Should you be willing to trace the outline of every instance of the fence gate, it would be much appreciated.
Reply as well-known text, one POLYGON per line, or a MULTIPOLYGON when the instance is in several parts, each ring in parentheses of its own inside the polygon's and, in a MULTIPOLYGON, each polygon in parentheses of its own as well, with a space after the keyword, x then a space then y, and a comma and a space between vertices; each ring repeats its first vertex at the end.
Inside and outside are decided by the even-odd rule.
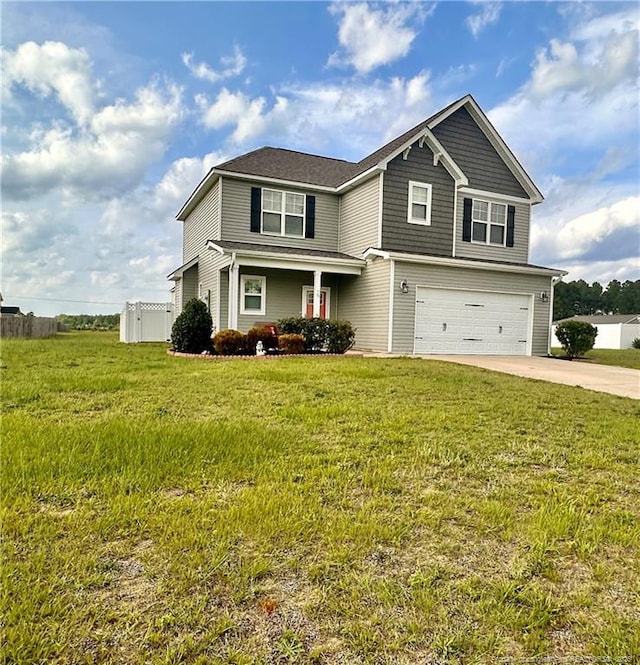
POLYGON ((169 302, 163 303, 138 302, 132 303, 127 301, 122 312, 120 322, 120 341, 126 343, 149 342, 159 342, 170 341, 171 331, 174 318, 174 311, 173 304, 169 302))

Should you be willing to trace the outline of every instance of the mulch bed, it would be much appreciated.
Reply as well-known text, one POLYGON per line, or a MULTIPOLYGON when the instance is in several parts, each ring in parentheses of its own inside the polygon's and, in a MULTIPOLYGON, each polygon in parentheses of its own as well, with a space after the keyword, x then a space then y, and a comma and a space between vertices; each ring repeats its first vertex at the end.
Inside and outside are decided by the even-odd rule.
POLYGON ((258 360, 269 359, 298 358, 307 357, 311 358, 328 357, 341 357, 348 356, 363 357, 362 353, 350 351, 344 354, 315 353, 309 354, 279 354, 251 355, 234 355, 198 354, 183 353, 168 349, 167 354, 175 357, 196 358, 211 360, 258 360))

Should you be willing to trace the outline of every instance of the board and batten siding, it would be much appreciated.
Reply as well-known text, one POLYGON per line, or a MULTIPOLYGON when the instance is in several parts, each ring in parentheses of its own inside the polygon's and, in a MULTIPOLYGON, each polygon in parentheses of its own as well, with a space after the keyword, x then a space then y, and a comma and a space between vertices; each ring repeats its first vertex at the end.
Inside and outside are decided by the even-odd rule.
POLYGON ((183 223, 183 264, 205 252, 207 240, 220 240, 220 229, 219 225, 220 215, 220 196, 221 180, 219 179, 204 197, 183 223))
POLYGON ((462 107, 438 124, 432 131, 468 179, 470 188, 518 197, 527 198, 527 194, 493 145, 466 109, 462 107))
POLYGON ((409 283, 409 293, 404 294, 397 292, 394 299, 393 336, 393 352, 411 354, 414 350, 416 295, 416 287, 454 288, 481 291, 527 294, 533 295, 533 338, 531 344, 531 355, 546 355, 548 351, 550 302, 542 302, 538 295, 543 291, 550 292, 551 277, 542 275, 532 275, 446 266, 424 265, 397 261, 395 268, 396 279, 407 279, 409 283))
POLYGON ((340 280, 340 297, 337 317, 341 319, 350 321, 356 330, 355 349, 387 352, 389 316, 390 262, 380 259, 368 260, 360 276, 342 276, 340 280))
POLYGON ((412 145, 406 160, 400 155, 391 160, 384 175, 383 185, 382 248, 389 250, 415 252, 443 256, 452 256, 453 248, 454 195, 455 185, 454 180, 440 161, 434 168, 433 161, 433 153, 426 144, 421 148, 417 142, 412 145), (421 182, 432 185, 431 210, 431 225, 426 225, 408 223, 409 181, 421 182))
POLYGON ((298 247, 306 249, 337 251, 338 243, 338 230, 339 200, 337 195, 292 187, 270 186, 275 190, 315 195, 315 237, 311 239, 282 236, 250 232, 251 194, 251 186, 261 186, 261 184, 243 180, 223 177, 222 215, 222 238, 227 241, 234 241, 258 244, 269 244, 286 247, 298 247))
POLYGON ((380 186, 382 175, 378 175, 346 193, 342 197, 340 205, 340 218, 338 251, 359 257, 369 247, 377 247, 379 242, 378 235, 380 199, 380 186))
POLYGON ((463 258, 471 258, 514 263, 528 263, 530 223, 530 214, 531 208, 530 204, 525 202, 521 203, 502 199, 498 196, 464 194, 459 191, 458 195, 456 221, 456 257, 463 258), (500 246, 482 243, 466 242, 462 240, 463 226, 464 198, 476 199, 514 206, 515 210, 514 243, 513 247, 500 246))
MULTIPOLYGON (((278 319, 299 316, 303 315, 302 308, 302 292, 303 286, 313 286, 313 274, 309 272, 286 270, 278 270, 255 267, 241 267, 239 271, 239 278, 238 329, 245 332, 255 325, 262 323, 276 323, 278 319), (242 294, 240 285, 242 275, 264 276, 266 280, 266 310, 264 315, 248 314, 241 314, 241 302, 242 294)), ((338 294, 337 281, 333 275, 324 274, 322 278, 322 286, 330 288, 330 318, 334 318, 337 310, 338 294)), ((228 319, 220 324, 226 327, 228 319)))

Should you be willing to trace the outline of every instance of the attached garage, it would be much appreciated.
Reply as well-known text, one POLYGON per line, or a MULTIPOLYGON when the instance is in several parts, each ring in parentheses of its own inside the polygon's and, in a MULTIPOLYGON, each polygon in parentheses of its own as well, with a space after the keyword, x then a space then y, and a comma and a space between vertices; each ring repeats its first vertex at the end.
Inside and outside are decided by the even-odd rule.
POLYGON ((444 288, 435 288, 416 286, 415 334, 414 353, 419 354, 477 354, 500 355, 530 355, 531 347, 533 304, 531 294, 503 293, 444 288))

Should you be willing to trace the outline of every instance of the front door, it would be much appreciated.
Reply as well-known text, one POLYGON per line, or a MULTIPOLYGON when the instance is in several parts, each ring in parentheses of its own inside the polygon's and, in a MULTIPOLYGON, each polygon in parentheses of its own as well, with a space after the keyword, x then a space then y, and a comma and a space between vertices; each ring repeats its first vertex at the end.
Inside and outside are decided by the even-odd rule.
MULTIPOLYGON (((313 318, 314 292, 313 287, 303 287, 303 299, 304 309, 303 307, 304 315, 308 318, 313 318)), ((328 318, 329 308, 328 310, 329 298, 329 290, 323 288, 320 292, 320 312, 319 316, 324 319, 328 318)))

